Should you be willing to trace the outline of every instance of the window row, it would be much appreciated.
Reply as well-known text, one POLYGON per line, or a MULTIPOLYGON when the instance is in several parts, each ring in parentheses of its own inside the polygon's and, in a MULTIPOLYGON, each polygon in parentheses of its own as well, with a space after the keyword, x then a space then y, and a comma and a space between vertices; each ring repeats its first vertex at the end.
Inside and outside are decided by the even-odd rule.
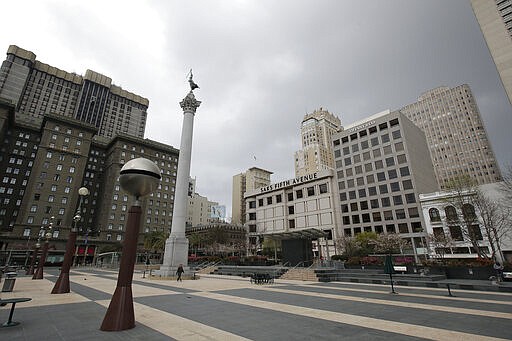
MULTIPOLYGON (((342 220, 344 225, 358 224, 363 223, 375 222, 396 220, 407 219, 406 209, 397 209, 395 210, 387 210, 382 212, 376 211, 370 213, 366 213, 351 215, 346 215, 342 216, 342 220)), ((417 208, 412 208, 408 210, 409 218, 415 218, 419 217, 417 210, 417 208)))
POLYGON ((382 233, 397 233, 401 234, 414 233, 418 233, 423 232, 423 228, 420 221, 416 222, 406 223, 391 224, 370 226, 348 228, 344 228, 343 232, 345 236, 353 236, 359 234, 363 232, 374 232, 379 234, 382 233))
MULTIPOLYGON (((380 123, 378 126, 373 126, 366 129, 359 130, 359 131, 348 136, 341 138, 341 142, 342 144, 349 143, 349 138, 351 142, 352 141, 356 140, 359 138, 364 138, 369 135, 371 135, 377 133, 377 131, 383 131, 387 129, 390 127, 398 126, 399 122, 398 117, 387 122, 380 123)), ((335 146, 340 144, 340 140, 334 140, 334 144, 335 146)))
MULTIPOLYGON (((361 188, 357 190, 353 190, 346 192, 340 192, 340 201, 343 202, 349 199, 351 200, 359 198, 365 198, 369 196, 375 196, 379 193, 380 194, 386 194, 391 192, 395 192, 400 190, 399 186, 399 182, 392 182, 388 188, 388 184, 381 184, 377 186, 371 186, 367 188, 361 188)), ((413 189, 412 180, 402 180, 402 190, 408 190, 413 189)))

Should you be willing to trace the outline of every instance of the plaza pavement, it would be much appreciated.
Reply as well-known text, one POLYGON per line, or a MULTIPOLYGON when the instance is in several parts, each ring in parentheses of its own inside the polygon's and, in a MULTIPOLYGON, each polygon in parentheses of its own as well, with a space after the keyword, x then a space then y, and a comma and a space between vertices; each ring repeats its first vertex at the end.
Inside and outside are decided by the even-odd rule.
MULTIPOLYGON (((332 282, 328 283, 276 280, 272 285, 252 285, 248 278, 208 275, 202 275, 200 279, 181 282, 143 278, 141 273, 134 273, 133 288, 136 328, 119 332, 103 332, 99 329, 117 282, 117 272, 83 268, 72 269, 70 277, 72 292, 68 294, 50 295, 51 290, 58 274, 57 269, 47 269, 44 280, 31 280, 31 277, 18 276, 13 293, 1 293, 1 298, 30 297, 33 301, 17 304, 13 320, 22 323, 16 327, 0 328, 0 340, 204 340, 467 340, 495 340, 512 339, 512 293, 466 290, 451 290, 455 297, 448 297, 446 289, 403 286, 395 286, 396 294, 390 294, 390 286, 371 284, 332 282)), ((10 305, 0 308, 0 324, 7 320, 10 305)))

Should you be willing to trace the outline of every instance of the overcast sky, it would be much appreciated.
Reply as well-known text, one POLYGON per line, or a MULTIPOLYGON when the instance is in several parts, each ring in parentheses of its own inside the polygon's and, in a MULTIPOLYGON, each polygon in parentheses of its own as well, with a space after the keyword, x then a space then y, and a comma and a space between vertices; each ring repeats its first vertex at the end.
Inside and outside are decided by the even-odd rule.
POLYGON ((283 0, 227 1, 202 0, 184 1, 45 1, 16 1, 2 2, 0 50, 13 44, 36 53, 38 60, 67 71, 83 75, 90 69, 112 78, 114 84, 150 100, 145 137, 179 148, 183 115, 179 103, 188 93, 187 72, 193 67, 195 81, 200 87, 194 94, 202 103, 195 115, 191 173, 197 180, 197 192, 226 206, 229 214, 231 209, 232 176, 255 166, 274 172, 273 182, 294 177, 294 152, 300 148, 300 122, 305 114, 321 107, 338 116, 344 126, 386 109, 394 110, 414 102, 421 93, 442 85, 453 87, 467 82, 474 93, 495 153, 501 166, 512 163, 511 137, 512 110, 470 5, 466 0, 313 1, 283 0))

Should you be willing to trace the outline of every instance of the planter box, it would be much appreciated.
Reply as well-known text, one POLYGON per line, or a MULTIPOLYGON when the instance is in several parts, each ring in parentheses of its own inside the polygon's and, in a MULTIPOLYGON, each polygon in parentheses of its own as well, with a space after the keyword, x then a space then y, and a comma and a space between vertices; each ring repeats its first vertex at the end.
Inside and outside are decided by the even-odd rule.
POLYGON ((484 280, 488 280, 490 276, 494 276, 496 271, 491 267, 477 267, 461 266, 456 267, 428 267, 429 274, 436 275, 446 275, 448 279, 463 279, 484 280))

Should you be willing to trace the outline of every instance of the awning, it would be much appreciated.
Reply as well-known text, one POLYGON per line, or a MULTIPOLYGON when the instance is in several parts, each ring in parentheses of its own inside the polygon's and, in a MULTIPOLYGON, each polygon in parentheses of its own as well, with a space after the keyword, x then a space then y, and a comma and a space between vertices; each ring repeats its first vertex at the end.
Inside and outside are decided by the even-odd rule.
POLYGON ((295 229, 292 231, 286 231, 278 232, 274 231, 262 232, 257 232, 249 233, 249 236, 254 236, 267 237, 267 238, 280 240, 285 239, 316 239, 324 237, 329 234, 320 229, 310 228, 305 229, 295 229))

